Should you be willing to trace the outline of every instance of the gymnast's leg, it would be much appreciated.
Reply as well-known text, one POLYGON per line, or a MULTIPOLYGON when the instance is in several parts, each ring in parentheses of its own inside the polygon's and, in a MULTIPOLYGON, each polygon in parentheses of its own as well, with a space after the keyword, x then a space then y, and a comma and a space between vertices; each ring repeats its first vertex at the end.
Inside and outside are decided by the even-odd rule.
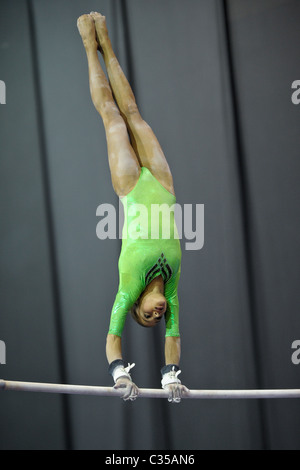
POLYGON ((106 135, 109 163, 113 187, 118 196, 123 196, 129 193, 136 183, 140 174, 140 165, 136 155, 129 141, 126 125, 113 98, 111 88, 101 67, 98 55, 98 45, 96 39, 95 25, 93 18, 89 15, 82 15, 78 20, 77 25, 83 41, 87 56, 88 61, 89 79, 90 90, 93 103, 103 120, 106 135))
MULTIPOLYGON (((111 89, 99 62, 94 20, 90 15, 82 15, 78 20, 77 25, 83 41, 87 56, 88 61, 90 92, 95 107, 102 117, 105 129, 108 149, 108 155, 113 187, 118 196, 124 196, 130 192, 133 188, 138 180, 141 169, 139 162, 129 141, 126 125, 114 101, 111 89)), ((116 383, 114 388, 124 388, 123 399, 134 400, 138 395, 138 388, 127 376, 122 376, 116 379, 116 383)), ((121 340, 120 336, 108 335, 107 346, 107 356, 109 363, 117 359, 122 359, 121 340)))
POLYGON ((133 92, 126 78, 114 53, 108 34, 105 19, 106 18, 98 13, 92 12, 91 15, 94 18, 98 42, 105 63, 109 78, 111 87, 121 113, 127 125, 131 138, 132 144, 141 165, 147 167, 163 186, 172 193, 174 194, 173 180, 171 172, 168 164, 160 145, 151 128, 142 118, 139 112, 133 92))

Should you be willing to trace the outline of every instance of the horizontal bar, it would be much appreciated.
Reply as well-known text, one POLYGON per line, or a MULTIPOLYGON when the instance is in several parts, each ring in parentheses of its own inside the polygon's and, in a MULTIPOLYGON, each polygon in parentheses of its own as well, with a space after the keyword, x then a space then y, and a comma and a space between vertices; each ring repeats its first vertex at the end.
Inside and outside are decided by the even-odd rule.
MULTIPOLYGON (((122 390, 116 390, 111 387, 76 385, 70 385, 46 383, 24 382, 0 380, 0 391, 13 391, 36 392, 66 394, 83 395, 106 396, 113 396, 122 397, 123 393, 122 390)), ((300 389, 274 389, 272 390, 191 390, 183 394, 183 398, 192 399, 267 399, 290 398, 300 398, 300 389)), ((168 398, 168 391, 161 389, 152 389, 140 388, 139 398, 168 398)))

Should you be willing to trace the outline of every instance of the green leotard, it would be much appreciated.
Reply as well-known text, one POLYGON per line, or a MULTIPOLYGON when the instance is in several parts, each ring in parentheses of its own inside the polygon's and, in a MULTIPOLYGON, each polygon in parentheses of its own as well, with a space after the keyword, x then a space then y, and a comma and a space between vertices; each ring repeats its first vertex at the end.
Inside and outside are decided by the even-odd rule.
POLYGON ((165 314, 166 330, 166 336, 179 336, 179 306, 177 290, 180 275, 181 255, 180 243, 174 219, 174 208, 170 210, 176 201, 176 197, 164 188, 146 167, 142 167, 140 176, 137 183, 130 193, 121 199, 124 207, 124 225, 122 235, 122 247, 119 259, 119 287, 112 310, 109 331, 110 333, 121 337, 127 314, 130 309, 150 282, 159 275, 163 277, 165 289, 164 295, 167 301, 167 309, 165 314))

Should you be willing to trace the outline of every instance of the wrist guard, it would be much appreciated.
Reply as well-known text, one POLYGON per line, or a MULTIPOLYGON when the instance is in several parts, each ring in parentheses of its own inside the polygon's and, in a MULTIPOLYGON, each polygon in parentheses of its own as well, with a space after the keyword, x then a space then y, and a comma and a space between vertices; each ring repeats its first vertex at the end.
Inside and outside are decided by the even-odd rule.
POLYGON ((179 378, 178 380, 178 376, 181 372, 178 366, 174 364, 170 364, 165 366, 161 369, 162 378, 161 382, 163 390, 164 389, 165 389, 167 385, 175 383, 180 384, 181 384, 181 382, 179 378))
POLYGON ((125 363, 122 359, 118 359, 114 361, 109 365, 109 374, 112 375, 114 382, 116 383, 119 378, 124 377, 129 378, 127 379, 132 380, 129 371, 135 366, 134 362, 133 364, 129 364, 129 362, 127 367, 125 367, 125 363))

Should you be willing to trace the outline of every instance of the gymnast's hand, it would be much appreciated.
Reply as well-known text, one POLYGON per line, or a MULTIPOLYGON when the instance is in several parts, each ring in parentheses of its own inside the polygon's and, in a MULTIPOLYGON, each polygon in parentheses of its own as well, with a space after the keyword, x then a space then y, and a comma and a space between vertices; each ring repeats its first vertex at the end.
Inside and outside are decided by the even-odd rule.
POLYGON ((181 399, 184 395, 184 394, 190 392, 186 386, 182 385, 180 380, 179 380, 178 376, 181 372, 179 369, 178 365, 174 364, 168 364, 161 369, 162 378, 161 385, 162 383, 162 388, 168 391, 168 401, 171 403, 180 403, 181 399))
POLYGON ((169 392, 168 401, 171 403, 180 403, 181 399, 182 398, 184 394, 189 392, 189 389, 185 386, 181 384, 177 383, 171 383, 163 387, 169 392))
POLYGON ((118 378, 115 385, 114 384, 114 389, 124 389, 124 392, 122 396, 123 400, 126 401, 128 400, 133 401, 137 398, 139 394, 139 390, 138 388, 129 378, 125 377, 122 377, 118 378))

